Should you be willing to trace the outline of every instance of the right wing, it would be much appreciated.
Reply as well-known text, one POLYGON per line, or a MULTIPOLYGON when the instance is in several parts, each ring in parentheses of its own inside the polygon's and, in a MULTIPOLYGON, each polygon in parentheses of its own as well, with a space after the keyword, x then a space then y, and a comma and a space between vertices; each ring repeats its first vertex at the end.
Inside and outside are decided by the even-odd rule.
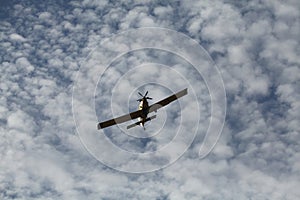
POLYGON ((154 104, 149 107, 149 113, 155 111, 156 111, 162 107, 163 107, 174 101, 183 96, 187 94, 187 88, 183 90, 178 92, 177 93, 170 96, 154 104))
POLYGON ((132 120, 133 119, 135 119, 139 117, 143 114, 143 111, 142 110, 138 110, 138 111, 133 112, 119 117, 102 122, 98 123, 98 129, 106 128, 107 127, 117 124, 132 120))

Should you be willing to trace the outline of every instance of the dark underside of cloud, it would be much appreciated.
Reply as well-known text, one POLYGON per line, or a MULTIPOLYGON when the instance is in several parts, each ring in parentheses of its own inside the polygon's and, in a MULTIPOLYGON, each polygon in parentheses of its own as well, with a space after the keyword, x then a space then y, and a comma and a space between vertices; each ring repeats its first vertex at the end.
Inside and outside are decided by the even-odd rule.
MULTIPOLYGON (((300 39, 300 3, 296 0, 283 1, 278 0, 270 1, 205 1, 107 1, 101 0, 69 1, 1 1, 0 6, 0 140, 0 199, 198 199, 299 199, 300 159, 300 116, 299 112, 300 106, 300 39), (149 26, 167 28, 184 33, 201 44, 212 57, 219 69, 224 82, 227 98, 227 107, 226 118, 221 137, 212 152, 202 160, 197 157, 203 135, 197 135, 190 147, 178 161, 166 168, 152 173, 136 174, 123 173, 105 166, 86 151, 77 134, 72 112, 72 89, 81 65, 92 50, 102 41, 122 31, 129 29, 149 26)), ((160 52, 156 55, 148 52, 136 53, 115 61, 115 65, 128 66, 132 64, 143 63, 149 54, 162 63, 175 65, 171 54, 160 52)), ((114 142, 131 150, 156 149, 158 144, 165 144, 172 137, 171 132, 162 142, 129 140, 116 134, 111 136, 114 142)), ((211 108, 209 93, 202 79, 179 67, 179 71, 189 77, 200 81, 199 88, 204 118, 211 108)), ((171 92, 162 87, 155 91, 155 85, 145 87, 139 90, 151 89, 153 95, 159 98, 171 92)), ((175 105, 167 124, 171 128, 177 116, 175 105)), ((111 74, 110 81, 126 73, 121 70, 111 74)), ((121 97, 128 97, 125 87, 119 87, 121 97)), ((96 91, 96 97, 105 102, 111 102, 96 91)), ((106 114, 98 111, 101 106, 97 105, 97 115, 106 114)), ((182 66, 189 65, 182 61, 177 61, 182 66)), ((136 98, 133 94, 131 101, 135 103, 136 98)), ((157 78, 164 72, 158 70, 157 78)), ((108 92, 104 86, 103 93, 108 92)), ((124 110, 116 110, 118 114, 124 110)), ((91 126, 97 127, 92 121, 91 126)), ((131 102, 128 107, 133 108, 131 102)), ((207 125, 201 128, 207 129, 207 125)))

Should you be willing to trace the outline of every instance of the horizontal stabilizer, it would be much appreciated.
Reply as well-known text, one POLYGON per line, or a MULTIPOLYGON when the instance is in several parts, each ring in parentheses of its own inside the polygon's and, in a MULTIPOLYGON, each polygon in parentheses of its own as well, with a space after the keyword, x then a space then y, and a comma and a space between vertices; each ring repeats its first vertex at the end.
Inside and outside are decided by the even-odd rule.
MULTIPOLYGON (((137 122, 128 126, 127 125, 127 129, 133 128, 134 127, 140 125, 141 121, 140 121, 138 122, 137 122)), ((145 122, 149 121, 156 118, 156 115, 155 115, 153 116, 152 116, 146 119, 145 122)))

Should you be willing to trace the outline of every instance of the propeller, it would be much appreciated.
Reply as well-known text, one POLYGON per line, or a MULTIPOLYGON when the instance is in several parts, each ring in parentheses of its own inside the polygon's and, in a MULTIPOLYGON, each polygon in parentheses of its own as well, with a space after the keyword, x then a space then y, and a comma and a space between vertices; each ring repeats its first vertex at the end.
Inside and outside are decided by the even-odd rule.
POLYGON ((147 97, 148 91, 146 91, 145 95, 142 95, 139 91, 138 94, 143 97, 137 100, 138 102, 139 100, 139 102, 143 100, 144 98, 147 99, 152 100, 152 98, 151 97, 147 97))

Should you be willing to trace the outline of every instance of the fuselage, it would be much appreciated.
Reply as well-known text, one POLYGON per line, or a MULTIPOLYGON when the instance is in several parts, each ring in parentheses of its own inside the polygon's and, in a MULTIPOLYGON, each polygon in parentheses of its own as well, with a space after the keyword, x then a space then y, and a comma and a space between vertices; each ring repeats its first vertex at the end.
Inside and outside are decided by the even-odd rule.
POLYGON ((145 123, 147 118, 149 105, 148 106, 148 102, 146 98, 143 98, 140 102, 138 109, 139 110, 143 110, 143 115, 137 119, 140 121, 140 125, 143 127, 144 127, 144 123, 145 123))

